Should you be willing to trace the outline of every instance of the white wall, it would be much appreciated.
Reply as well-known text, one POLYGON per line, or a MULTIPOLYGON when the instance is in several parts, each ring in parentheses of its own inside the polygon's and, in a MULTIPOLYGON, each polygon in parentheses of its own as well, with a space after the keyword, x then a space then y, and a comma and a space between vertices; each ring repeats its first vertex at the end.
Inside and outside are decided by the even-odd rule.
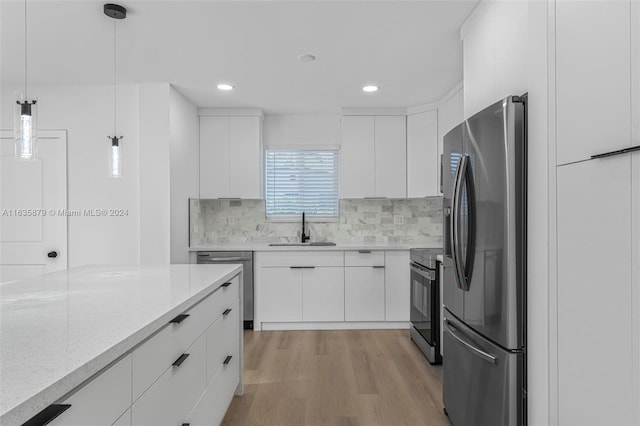
POLYGON ((507 96, 524 94, 527 89, 528 39, 528 2, 520 0, 482 0, 461 28, 461 38, 463 42, 464 98, 464 114, 466 118, 507 96))
POLYGON ((188 251, 189 243, 189 213, 188 198, 199 198, 199 125, 196 107, 171 85, 169 95, 170 157, 170 263, 189 263, 188 251))
MULTIPOLYGON (((68 165, 68 209, 75 210, 105 208, 127 209, 129 215, 122 217, 68 217, 68 259, 69 267, 91 264, 135 264, 139 262, 139 191, 138 92, 136 86, 120 86, 118 90, 118 132, 123 134, 124 178, 108 178, 108 153, 109 145, 107 137, 113 134, 113 86, 68 86, 42 87, 32 86, 29 92, 38 97, 39 129, 66 129, 68 133, 67 149, 68 165)), ((13 129, 14 90, 21 89, 3 86, 1 96, 2 105, 0 127, 4 129, 13 129)))
POLYGON ((170 264, 170 131, 169 84, 162 84, 143 84, 139 86, 139 119, 140 161, 140 264, 170 264))
POLYGON ((336 146, 340 145, 340 128, 341 124, 340 119, 340 115, 266 115, 264 120, 263 129, 263 139, 265 148, 277 146, 336 146))

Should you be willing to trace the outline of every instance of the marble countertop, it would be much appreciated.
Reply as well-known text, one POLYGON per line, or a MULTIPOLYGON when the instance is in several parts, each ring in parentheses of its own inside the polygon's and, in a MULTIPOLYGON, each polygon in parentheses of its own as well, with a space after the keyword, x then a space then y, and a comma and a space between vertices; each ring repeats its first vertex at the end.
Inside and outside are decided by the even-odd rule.
POLYGON ((441 245, 430 243, 421 243, 338 243, 334 246, 315 246, 311 245, 301 246, 294 245, 290 246, 269 246, 269 243, 220 244, 208 246, 198 246, 190 247, 189 251, 193 252, 198 251, 300 251, 324 251, 371 250, 408 250, 412 248, 441 248, 441 245))
POLYGON ((241 271, 240 265, 164 265, 160 266, 87 266, 49 274, 26 280, 8 282, 0 285, 0 424, 6 425, 21 424, 133 348, 163 326, 171 319, 207 295, 222 283, 241 271))

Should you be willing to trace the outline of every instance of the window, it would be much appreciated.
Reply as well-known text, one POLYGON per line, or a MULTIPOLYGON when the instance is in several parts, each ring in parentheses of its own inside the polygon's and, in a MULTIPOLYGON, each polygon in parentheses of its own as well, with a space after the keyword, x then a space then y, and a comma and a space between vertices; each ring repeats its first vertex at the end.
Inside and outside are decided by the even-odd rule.
POLYGON ((300 220, 300 215, 304 212, 308 218, 322 221, 333 221, 337 219, 339 206, 338 197, 338 150, 280 150, 266 150, 266 219, 279 221, 300 220))

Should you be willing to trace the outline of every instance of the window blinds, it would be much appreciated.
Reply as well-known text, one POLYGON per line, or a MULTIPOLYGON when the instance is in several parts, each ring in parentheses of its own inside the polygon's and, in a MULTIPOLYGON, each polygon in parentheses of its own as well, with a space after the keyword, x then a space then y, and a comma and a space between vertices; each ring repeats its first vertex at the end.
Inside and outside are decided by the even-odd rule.
POLYGON ((303 211, 309 218, 337 218, 339 206, 338 197, 338 150, 267 150, 265 159, 266 207, 266 213, 267 219, 285 220, 290 219, 298 220, 303 211))

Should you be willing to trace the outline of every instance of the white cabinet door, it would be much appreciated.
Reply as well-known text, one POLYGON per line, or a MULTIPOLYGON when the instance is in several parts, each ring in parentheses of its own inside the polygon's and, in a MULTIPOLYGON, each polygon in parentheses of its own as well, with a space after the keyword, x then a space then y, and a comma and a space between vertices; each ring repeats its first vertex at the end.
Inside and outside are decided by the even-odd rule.
POLYGON ((230 124, 229 117, 207 116, 200 116, 200 125, 200 198, 214 198, 229 197, 230 156, 229 145, 230 124))
POLYGON ((591 155, 623 148, 630 146, 630 63, 631 59, 630 36, 631 1, 579 1, 561 0, 556 2, 556 77, 557 111, 556 115, 557 129, 557 163, 562 164, 588 159, 591 155))
POLYGON ((631 276, 632 261, 631 246, 631 162, 629 154, 605 159, 587 161, 559 167, 557 172, 558 314, 558 354, 559 424, 573 425, 634 424, 632 406, 638 402, 633 400, 633 356, 632 343, 637 336, 633 336, 632 298, 633 294, 631 276), (602 352, 594 349, 594 344, 603 340, 609 348, 604 361, 602 352))
POLYGON ((374 267, 345 267, 345 321, 384 321, 385 315, 385 283, 384 268, 374 267))
POLYGON ((261 188, 260 188, 262 164, 261 163, 261 121, 260 117, 254 116, 233 116, 229 118, 230 122, 229 151, 230 174, 229 181, 229 197, 251 199, 261 199, 261 188))
POLYGON ((132 406, 132 424, 138 426, 170 426, 183 424, 189 415, 205 389, 206 375, 206 351, 205 336, 204 334, 186 351, 189 355, 181 365, 169 368, 132 406))
POLYGON ((440 195, 438 179, 440 170, 440 160, 438 152, 438 110, 433 110, 407 116, 407 197, 414 198, 440 195))
POLYGON ((359 198, 376 196, 375 187, 375 162, 374 139, 374 116, 342 116, 342 125, 341 155, 342 175, 342 184, 340 198, 359 198))
POLYGON ((261 288, 260 305, 261 321, 270 322, 279 322, 302 321, 302 269, 294 269, 287 267, 278 267, 274 268, 261 268, 260 273, 261 288))
POLYGON ((117 421, 130 405, 132 400, 131 391, 131 355, 128 355, 107 369, 65 400, 62 404, 71 404, 69 408, 48 424, 58 426, 91 425, 110 425, 117 421))
POLYGON ((464 117, 467 118, 494 102, 495 86, 494 82, 495 74, 494 70, 495 30, 494 20, 495 14, 494 7, 489 7, 482 19, 476 19, 475 23, 463 40, 463 58, 464 70, 463 75, 464 95, 464 117))
POLYGON ((376 116, 374 129, 375 143, 375 197, 402 198, 406 198, 407 194, 407 179, 406 130, 406 116, 376 116))
POLYGON ((527 50, 522 48, 528 46, 528 1, 498 1, 493 4, 494 12, 494 42, 495 46, 494 61, 494 99, 488 102, 493 102, 511 95, 520 95, 526 93, 528 89, 528 79, 526 78, 528 70, 528 61, 527 50))
POLYGON ((303 307, 302 309, 304 321, 344 321, 344 267, 315 267, 317 268, 303 270, 303 307))
POLYGON ((409 251, 404 250, 400 251, 385 251, 385 321, 409 321, 410 317, 410 270, 409 266, 410 260, 409 255, 409 251))

